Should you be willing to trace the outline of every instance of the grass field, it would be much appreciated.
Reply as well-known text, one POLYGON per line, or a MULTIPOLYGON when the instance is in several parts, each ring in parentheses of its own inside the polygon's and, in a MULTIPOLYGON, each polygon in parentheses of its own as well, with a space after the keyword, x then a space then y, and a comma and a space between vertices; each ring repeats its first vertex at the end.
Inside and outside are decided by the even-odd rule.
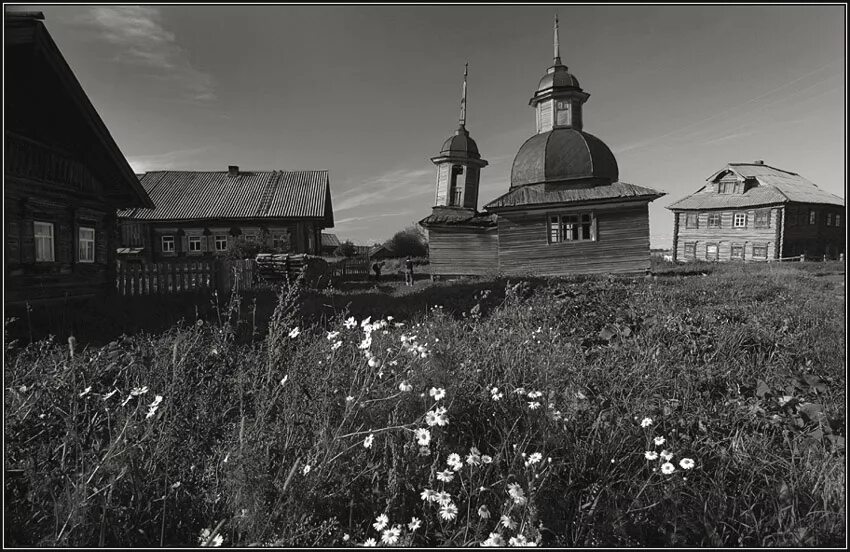
POLYGON ((233 546, 477 545, 606 546, 844 546, 846 532, 845 423, 846 382, 844 265, 836 263, 656 266, 654 278, 579 277, 560 280, 468 280, 414 285, 359 283, 319 292, 294 287, 278 297, 263 291, 223 305, 207 297, 160 312, 160 327, 101 343, 109 330, 89 330, 87 341, 43 340, 24 346, 7 340, 5 354, 5 539, 8 546, 192 546, 202 544, 233 546))

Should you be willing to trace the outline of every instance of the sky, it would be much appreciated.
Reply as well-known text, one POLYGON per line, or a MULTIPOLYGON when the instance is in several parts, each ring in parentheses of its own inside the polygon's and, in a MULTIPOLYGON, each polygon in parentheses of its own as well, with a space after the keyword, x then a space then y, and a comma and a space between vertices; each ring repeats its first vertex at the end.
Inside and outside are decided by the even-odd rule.
POLYGON ((360 244, 379 242, 430 214, 435 195, 436 171, 430 160, 457 127, 464 63, 469 62, 467 128, 490 166, 482 170, 478 209, 508 190, 512 160, 524 141, 535 133, 535 115, 528 102, 552 59, 552 18, 560 16, 561 58, 591 97, 584 107, 584 130, 603 140, 617 156, 620 180, 667 193, 650 204, 650 246, 670 247, 673 215, 664 207, 698 190, 709 176, 729 163, 762 160, 769 165, 800 174, 828 191, 844 198, 846 177, 846 11, 845 5, 534 5, 99 5, 13 5, 11 9, 41 10, 46 26, 133 170, 226 170, 229 164, 248 170, 329 170, 337 237, 360 244))

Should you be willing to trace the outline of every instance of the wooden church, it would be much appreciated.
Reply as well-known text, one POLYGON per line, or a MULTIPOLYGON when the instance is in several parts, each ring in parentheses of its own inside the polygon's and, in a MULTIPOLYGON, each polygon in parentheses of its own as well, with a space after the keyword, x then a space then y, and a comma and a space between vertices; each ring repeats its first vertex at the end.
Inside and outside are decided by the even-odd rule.
POLYGON ((439 155, 430 159, 437 167, 436 196, 432 214, 419 222, 428 230, 432 274, 435 278, 492 274, 553 276, 586 273, 642 273, 650 268, 648 203, 664 195, 655 190, 620 181, 616 159, 604 142, 583 130, 582 112, 589 95, 561 61, 559 53, 558 22, 556 17, 554 32, 554 62, 542 78, 530 102, 535 111, 537 132, 521 146, 513 162, 509 191, 485 205, 484 212, 477 211, 480 171, 487 165, 466 128, 466 70, 464 76, 459 126, 455 134, 445 141, 439 155))

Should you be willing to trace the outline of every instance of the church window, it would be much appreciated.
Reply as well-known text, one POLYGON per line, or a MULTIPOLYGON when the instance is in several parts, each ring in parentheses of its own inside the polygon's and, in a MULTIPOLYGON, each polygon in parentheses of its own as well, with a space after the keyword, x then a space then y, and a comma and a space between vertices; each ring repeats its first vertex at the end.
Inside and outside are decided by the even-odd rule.
POLYGON ((548 235, 549 243, 556 243, 582 241, 591 241, 596 240, 594 224, 594 216, 590 213, 576 213, 578 214, 558 215, 549 216, 548 235))
POLYGON ((460 165, 453 165, 452 168, 450 184, 450 190, 449 205, 458 206, 462 205, 463 189, 463 178, 459 178, 464 174, 464 167, 460 165))

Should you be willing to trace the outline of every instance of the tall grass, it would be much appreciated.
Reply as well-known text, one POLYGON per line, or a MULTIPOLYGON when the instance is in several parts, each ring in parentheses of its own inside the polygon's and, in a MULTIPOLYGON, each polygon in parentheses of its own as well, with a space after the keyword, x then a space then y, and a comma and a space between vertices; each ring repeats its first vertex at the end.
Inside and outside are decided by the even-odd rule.
POLYGON ((245 304, 218 305, 214 318, 179 324, 160 334, 139 334, 81 350, 74 344, 46 339, 23 347, 7 342, 5 363, 6 543, 10 545, 81 546, 244 545, 343 546, 368 542, 421 545, 535 544, 558 546, 838 546, 845 538, 844 410, 845 393, 843 305, 829 283, 803 268, 720 266, 696 273, 633 279, 595 278, 445 283, 384 296, 318 293, 295 286, 281 292, 261 338, 245 340, 245 304))

